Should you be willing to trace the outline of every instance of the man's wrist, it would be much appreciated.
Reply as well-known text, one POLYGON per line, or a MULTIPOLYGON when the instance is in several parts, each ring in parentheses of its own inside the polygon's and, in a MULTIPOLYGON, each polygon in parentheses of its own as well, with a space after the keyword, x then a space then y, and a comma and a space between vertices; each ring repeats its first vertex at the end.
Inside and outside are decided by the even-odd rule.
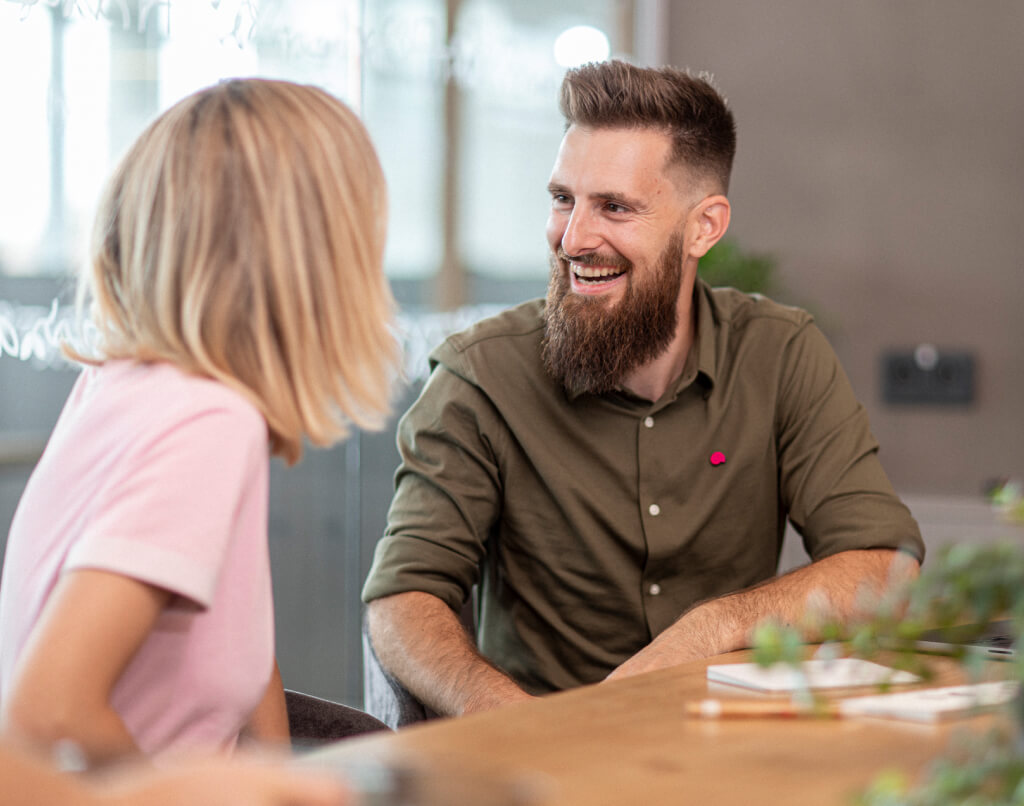
POLYGON ((747 645, 749 635, 753 625, 747 624, 743 616, 744 606, 737 593, 703 602, 685 613, 672 627, 676 629, 676 636, 690 646, 691 650, 697 649, 700 657, 709 657, 738 649, 747 645))
POLYGON ((493 710, 500 707, 534 698, 510 679, 506 678, 504 682, 494 687, 489 687, 470 696, 465 701, 461 710, 460 715, 464 716, 479 712, 493 710))

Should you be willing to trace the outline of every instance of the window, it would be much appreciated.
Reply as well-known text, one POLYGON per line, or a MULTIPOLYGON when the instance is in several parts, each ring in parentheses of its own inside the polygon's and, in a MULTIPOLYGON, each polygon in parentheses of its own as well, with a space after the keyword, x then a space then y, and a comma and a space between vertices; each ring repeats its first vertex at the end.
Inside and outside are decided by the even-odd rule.
MULTIPOLYGON (((151 118, 192 91, 228 76, 259 75, 319 84, 360 109, 378 147, 390 186, 390 235, 386 263, 393 279, 455 285, 442 304, 465 301, 471 275, 496 281, 527 278, 542 282, 548 272, 543 230, 547 204, 544 189, 561 133, 556 92, 564 67, 556 58, 555 43, 565 31, 587 25, 599 44, 602 30, 613 43, 622 40, 623 10, 633 6, 620 0, 548 2, 544 0, 301 0, 195 0, 191 2, 0 0, 0 102, 17 124, 0 127, 0 274, 67 276, 83 259, 98 191, 119 155, 151 118)), ((607 55, 591 50, 584 57, 607 55)))
POLYGON ((136 0, 92 4, 86 0, 56 4, 10 0, 0 3, 0 101, 16 125, 0 126, 0 274, 66 274, 82 259, 98 191, 119 155, 153 116, 194 90, 230 76, 257 75, 317 83, 350 102, 357 101, 359 0, 289 3, 282 0, 257 4, 246 0, 160 3, 136 0))

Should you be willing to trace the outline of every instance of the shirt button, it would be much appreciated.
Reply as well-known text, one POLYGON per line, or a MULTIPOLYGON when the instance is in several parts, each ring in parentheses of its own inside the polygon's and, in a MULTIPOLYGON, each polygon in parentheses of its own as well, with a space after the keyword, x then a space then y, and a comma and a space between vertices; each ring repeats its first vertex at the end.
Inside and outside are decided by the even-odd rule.
POLYGON ((661 586, 657 583, 652 583, 649 587, 649 591, 650 595, 655 596, 659 595, 661 591, 661 586))
POLYGON ((648 428, 653 428, 654 422, 654 417, 648 416, 644 418, 643 424, 648 428))
POLYGON ((651 504, 649 507, 649 511, 650 515, 654 516, 658 516, 661 512, 659 505, 655 504, 651 504))

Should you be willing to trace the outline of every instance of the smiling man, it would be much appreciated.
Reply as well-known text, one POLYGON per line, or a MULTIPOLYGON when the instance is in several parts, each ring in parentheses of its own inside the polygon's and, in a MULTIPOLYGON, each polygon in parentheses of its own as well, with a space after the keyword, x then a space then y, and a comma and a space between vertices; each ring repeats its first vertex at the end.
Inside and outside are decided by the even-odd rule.
POLYGON ((732 114, 709 81, 682 71, 645 69, 610 61, 569 71, 560 97, 567 128, 549 181, 551 277, 547 299, 526 303, 451 337, 431 355, 432 377, 399 426, 400 465, 388 524, 364 590, 372 642, 384 666, 424 703, 441 714, 466 714, 568 687, 631 675, 747 646, 753 626, 767 617, 799 623, 812 610, 847 619, 863 606, 865 592, 877 593, 915 573, 924 551, 917 526, 886 480, 865 415, 828 343, 807 313, 729 289, 712 289, 697 278, 698 263, 729 226, 728 182, 736 143, 732 114), (775 573, 787 518, 802 536, 812 563, 780 577, 775 573), (478 585, 478 645, 468 638, 456 614, 478 585))

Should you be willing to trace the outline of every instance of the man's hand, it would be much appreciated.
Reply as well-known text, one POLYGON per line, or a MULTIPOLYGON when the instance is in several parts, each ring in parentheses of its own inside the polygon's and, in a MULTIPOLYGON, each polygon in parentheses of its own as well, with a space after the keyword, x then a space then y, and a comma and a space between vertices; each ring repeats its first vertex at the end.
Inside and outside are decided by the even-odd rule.
POLYGON ((613 671, 606 679, 610 681, 681 664, 688 661, 710 657, 730 650, 723 648, 737 641, 724 636, 730 630, 724 619, 728 618, 727 612, 717 612, 719 600, 711 600, 691 609, 669 628, 656 637, 651 643, 613 671))
POLYGON ((748 647, 753 629, 763 620, 771 618, 803 627, 808 641, 820 639, 812 620, 850 621, 869 613, 882 595, 907 583, 917 576, 919 565, 911 556, 888 549, 875 549, 842 552, 747 589, 699 604, 690 610, 643 649, 614 670, 606 679, 614 680, 748 647))

